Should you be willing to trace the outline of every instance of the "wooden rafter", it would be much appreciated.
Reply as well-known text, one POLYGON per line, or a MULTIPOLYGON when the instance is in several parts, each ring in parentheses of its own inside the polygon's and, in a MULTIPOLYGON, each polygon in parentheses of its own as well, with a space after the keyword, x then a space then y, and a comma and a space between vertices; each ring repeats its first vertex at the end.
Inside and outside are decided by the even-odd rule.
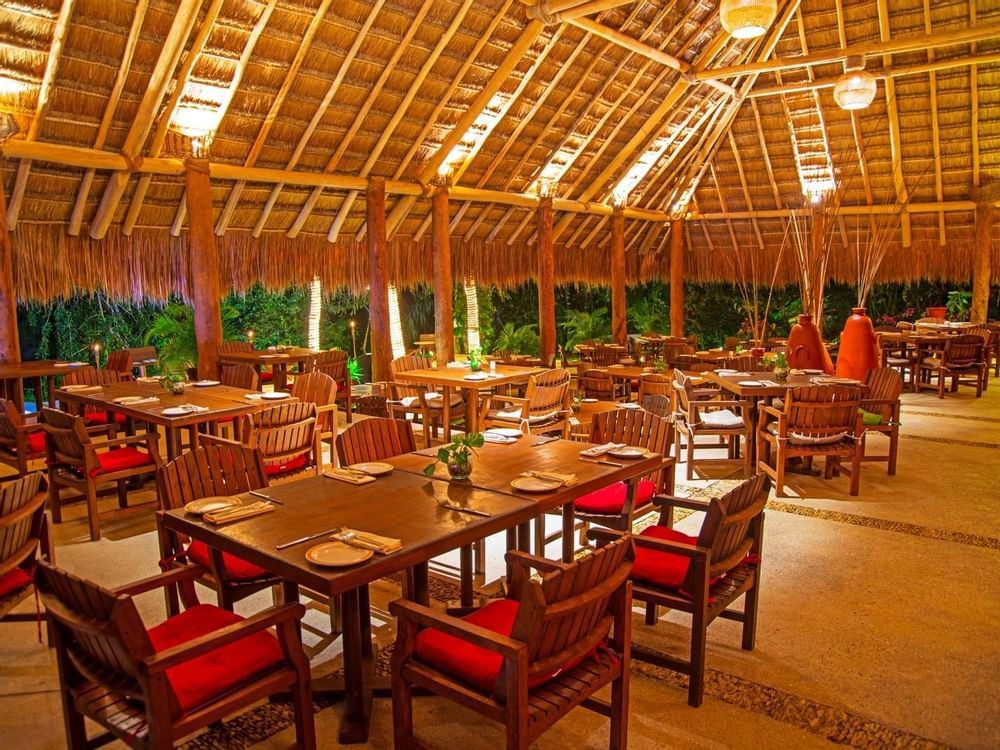
MULTIPOLYGON (((38 93, 36 107, 25 139, 31 141, 36 141, 49 107, 56 73, 61 59, 63 46, 69 29, 69 20, 75 4, 75 0, 63 0, 53 33, 45 69, 38 93)), ((8 228, 12 231, 16 226, 30 171, 30 162, 23 161, 19 163, 14 185, 8 204, 7 218, 8 228)))
MULTIPOLYGON (((979 135, 979 103, 978 80, 978 67, 974 65, 969 70, 971 94, 970 101, 971 116, 970 123, 973 172, 972 177, 972 188, 980 188, 980 158, 979 135)), ((975 2, 969 2, 970 26, 974 28, 977 24, 977 10, 975 2)), ((974 42, 971 46, 971 51, 975 54, 976 46, 974 42)))
MULTIPOLYGON (((721 207, 724 213, 728 213, 728 209, 725 198, 717 177, 715 161, 713 159, 708 165, 708 170, 721 207)), ((740 249, 732 223, 732 219, 726 218, 725 222, 731 242, 733 251, 738 253, 740 249)))
MULTIPOLYGON (((940 201, 944 200, 943 189, 939 125, 937 77, 937 73, 932 70, 929 74, 932 135, 932 142, 934 158, 936 200, 940 201)), ((939 212, 938 217, 939 246, 943 246, 947 244, 944 212, 939 212)), ((923 6, 925 30, 928 34, 932 33, 932 27, 929 0, 924 0, 923 6)), ((935 60, 935 51, 929 48, 927 52, 928 62, 932 64, 935 60)))
POLYGON ((754 119, 756 131, 763 161, 771 189, 775 207, 779 208, 782 204, 781 194, 776 181, 761 121, 759 110, 755 102, 751 100, 750 103, 754 119))
MULTIPOLYGON (((905 204, 909 198, 902 169, 901 133, 894 81, 890 78, 884 81, 889 137, 890 142, 893 180, 898 203, 905 204)), ((887 0, 877 0, 877 8, 880 36, 883 42, 889 40, 890 34, 889 17, 887 0)), ((901 217, 900 225, 903 247, 911 247, 911 222, 908 214, 904 213, 901 217)), ((884 55, 882 64, 891 65, 891 55, 884 55)))
MULTIPOLYGON (((731 128, 727 134, 728 143, 731 150, 736 165, 741 187, 748 210, 754 210, 753 202, 747 182, 745 173, 732 130, 731 128)), ((751 223, 757 239, 758 247, 764 249, 765 245, 758 223, 757 219, 751 219, 751 223)))

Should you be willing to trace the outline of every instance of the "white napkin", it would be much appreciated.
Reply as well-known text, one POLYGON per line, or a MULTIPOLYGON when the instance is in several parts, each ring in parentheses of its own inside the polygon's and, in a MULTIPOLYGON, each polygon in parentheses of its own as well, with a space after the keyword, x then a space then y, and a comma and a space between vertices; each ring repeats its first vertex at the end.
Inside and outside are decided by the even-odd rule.
POLYGON ((598 457, 606 453, 611 450, 624 447, 627 444, 623 443, 608 442, 602 445, 597 446, 581 451, 579 455, 586 457, 598 457))
POLYGON ((468 362, 458 361, 452 361, 447 363, 447 368, 467 368, 470 366, 468 362))

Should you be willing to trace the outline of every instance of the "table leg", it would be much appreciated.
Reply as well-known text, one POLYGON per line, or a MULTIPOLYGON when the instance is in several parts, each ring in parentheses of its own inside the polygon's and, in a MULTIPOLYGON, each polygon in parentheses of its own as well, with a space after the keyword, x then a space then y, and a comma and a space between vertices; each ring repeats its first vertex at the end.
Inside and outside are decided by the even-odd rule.
POLYGON ((165 428, 165 437, 168 461, 172 460, 180 455, 179 432, 175 427, 169 426, 165 428))
MULTIPOLYGON (((506 531, 506 549, 509 551, 517 548, 517 530, 513 528, 508 528, 506 531)), ((512 568, 510 564, 507 564, 506 569, 506 578, 509 583, 512 577, 512 568)))
POLYGON ((479 408, 478 399, 479 393, 478 389, 467 389, 466 394, 466 433, 473 433, 479 432, 479 408))
POLYGON ((531 552, 531 522, 525 522, 517 526, 517 548, 521 551, 529 553, 531 552))
POLYGON ((277 391, 282 391, 286 390, 287 382, 287 366, 284 362, 272 364, 273 381, 274 389, 277 391))
MULTIPOLYGON (((575 520, 575 505, 572 501, 562 506, 562 561, 568 563, 573 561, 575 552, 575 538, 574 534, 575 520)), ((634 489, 630 489, 629 492, 634 492, 634 489)))
POLYGON ((372 699, 371 691, 366 679, 366 667, 363 656, 362 633, 359 594, 357 588, 341 594, 343 626, 344 701, 339 739, 340 744, 356 744, 366 742, 368 738, 372 699))
POLYGON ((473 553, 471 544, 460 547, 460 603, 462 608, 467 608, 472 607, 474 594, 473 591, 473 553))
MULTIPOLYGON (((442 396, 443 400, 442 407, 442 419, 444 423, 442 427, 443 433, 443 438, 446 444, 451 442, 451 407, 450 386, 445 385, 442 389, 442 396)), ((429 425, 425 425, 425 429, 429 429, 429 425)))
POLYGON ((411 568, 412 584, 412 589, 407 596, 415 602, 426 606, 429 602, 429 572, 428 563, 423 562, 415 565, 411 568))

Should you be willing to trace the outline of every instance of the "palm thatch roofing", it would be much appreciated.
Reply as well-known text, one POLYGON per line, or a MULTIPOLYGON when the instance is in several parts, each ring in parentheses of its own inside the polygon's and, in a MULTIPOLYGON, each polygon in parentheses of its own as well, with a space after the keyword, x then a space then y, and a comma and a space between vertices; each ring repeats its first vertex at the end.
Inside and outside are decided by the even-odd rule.
MULTIPOLYGON (((213 205, 223 277, 240 291, 261 280, 269 289, 308 282, 316 273, 328 287, 366 288, 364 179, 388 180, 390 279, 402 287, 431 279, 429 182, 483 110, 496 115, 486 136, 454 164, 451 231, 455 274, 506 287, 535 277, 535 180, 559 166, 556 208, 557 281, 606 283, 609 276, 610 202, 614 187, 638 164, 646 164, 628 198, 625 231, 629 282, 669 277, 670 231, 685 231, 689 279, 732 279, 734 253, 758 253, 787 282, 795 276, 791 254, 782 252, 792 211, 809 210, 804 181, 827 174, 837 187, 832 278, 854 280, 859 246, 871 240, 873 216, 901 213, 880 279, 938 278, 963 281, 971 277, 976 201, 995 201, 1000 175, 1000 4, 963 0, 779 0, 776 21, 760 39, 735 40, 721 28, 717 0, 561 1, 543 2, 541 11, 519 0, 13 0, 0 6, 0 108, 13 109, 21 132, 3 146, 2 174, 15 255, 15 286, 20 300, 44 300, 99 288, 120 297, 160 299, 186 288, 183 144, 167 126, 187 113, 222 113, 211 143, 213 205), (878 94, 869 108, 851 114, 834 104, 831 85, 844 70, 844 49, 869 51, 865 67, 879 78, 878 94), (587 15, 548 13, 575 4, 587 15), (687 219, 671 229, 672 213, 687 219)), ((994 277, 1000 279, 1000 230, 993 230, 994 277)))

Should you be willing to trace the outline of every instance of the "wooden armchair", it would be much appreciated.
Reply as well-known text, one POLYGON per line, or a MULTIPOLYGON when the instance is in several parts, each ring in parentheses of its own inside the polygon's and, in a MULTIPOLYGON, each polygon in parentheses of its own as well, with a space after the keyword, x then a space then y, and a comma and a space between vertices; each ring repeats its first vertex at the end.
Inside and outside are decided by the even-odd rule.
MULTIPOLYGON (((205 497, 234 495, 267 487, 268 482, 259 450, 238 445, 206 445, 185 453, 159 469, 156 476, 160 511, 181 508, 188 503, 205 497)), ((157 520, 162 568, 165 572, 199 565, 198 576, 181 582, 180 599, 186 609, 199 604, 194 585, 195 580, 217 592, 218 607, 232 611, 234 603, 261 590, 279 584, 281 579, 247 562, 163 527, 157 520)), ((166 587, 168 615, 179 614, 178 587, 166 587)))
POLYGON ((123 380, 132 380, 133 360, 131 349, 121 349, 109 353, 106 365, 106 369, 120 374, 123 380))
POLYGON ((853 386, 823 385, 797 387, 789 390, 782 411, 770 405, 760 407, 757 434, 758 469, 774 479, 777 497, 783 496, 786 463, 789 458, 798 457, 810 461, 818 456, 826 458, 825 475, 828 479, 839 474, 842 458, 851 460, 850 495, 858 495, 859 489, 863 431, 859 389, 853 386))
POLYGON ((412 426, 408 421, 374 417, 354 423, 337 436, 336 441, 337 457, 341 466, 347 466, 355 463, 381 461, 388 458, 412 452, 416 449, 412 426))
POLYGON ((0 399, 0 462, 10 466, 16 470, 18 478, 24 476, 28 473, 30 462, 45 458, 46 454, 46 444, 43 426, 39 423, 27 423, 24 416, 13 400, 0 399))
POLYGON ((480 414, 480 424, 483 429, 491 427, 515 427, 527 434, 536 434, 558 432, 564 438, 568 436, 569 420, 571 414, 569 389, 570 371, 560 369, 547 371, 529 377, 524 398, 495 394, 491 394, 484 399, 480 414))
POLYGON ((314 371, 323 373, 331 377, 337 384, 336 400, 344 400, 344 409, 347 423, 351 423, 353 409, 351 385, 348 368, 348 356, 347 352, 334 349, 320 352, 315 357, 312 364, 314 371))
POLYGON ((579 374, 577 388, 584 398, 592 398, 602 401, 625 401, 629 394, 630 385, 627 380, 616 380, 606 371, 590 367, 579 374))
POLYGON ((35 621, 37 613, 10 613, 16 606, 31 594, 33 587, 33 573, 36 562, 39 558, 52 561, 54 549, 45 511, 46 495, 43 478, 40 473, 34 473, 5 484, 0 489, 0 620, 23 621, 35 621))
POLYGON ((392 659, 394 744, 396 748, 417 746, 413 734, 412 693, 414 686, 441 695, 506 726, 508 748, 526 749, 542 732, 578 705, 610 715, 609 749, 627 748, 628 700, 631 629, 631 594, 628 579, 634 547, 626 538, 568 565, 511 551, 506 557, 513 570, 509 598, 492 602, 462 619, 454 618, 414 602, 399 600, 390 603, 390 612, 398 618, 397 637, 392 659), (607 685, 612 685, 610 706, 594 699, 593 695, 607 685), (542 572, 541 583, 530 578, 532 567, 542 572))
MULTIPOLYGON (((269 480, 286 478, 311 468, 320 474, 316 433, 317 416, 315 403, 297 401, 281 403, 244 417, 241 427, 242 444, 251 449, 259 449, 264 465, 264 471, 269 480)), ((202 442, 208 444, 220 444, 239 445, 239 443, 209 436, 202 436, 202 442)))
MULTIPOLYGON (((754 648, 759 594, 759 569, 761 564, 764 512, 767 499, 767 479, 758 473, 721 497, 707 501, 689 498, 659 497, 654 501, 661 509, 660 522, 632 538, 636 547, 635 560, 631 573, 634 599, 646 603, 646 624, 655 626, 658 606, 692 614, 690 649, 688 659, 664 655, 634 643, 632 651, 636 658, 689 676, 688 704, 699 707, 703 700, 707 628, 718 617, 742 622, 742 648, 749 651, 754 648), (697 536, 690 536, 671 528, 674 507, 704 512, 705 518, 697 536), (743 611, 729 609, 744 594, 743 611)), ((625 532, 593 529, 588 534, 600 543, 619 543, 625 532)))
POLYGON ((981 336, 971 335, 958 335, 948 340, 945 348, 934 356, 924 358, 919 364, 921 387, 929 385, 932 376, 937 375, 936 387, 939 399, 944 399, 946 380, 951 377, 951 392, 956 392, 960 383, 967 384, 962 381, 963 376, 972 376, 977 398, 981 397, 986 376, 986 359, 984 353, 985 346, 981 336))
POLYGON ((91 541, 96 541, 101 537, 97 499, 97 484, 112 482, 117 484, 119 508, 127 508, 127 484, 130 479, 155 473, 162 465, 155 433, 108 440, 99 444, 94 443, 81 417, 46 407, 42 409, 41 419, 47 436, 47 456, 51 512, 55 523, 60 523, 62 506, 61 490, 67 487, 83 495, 86 501, 91 541))
POLYGON ((888 463, 887 474, 892 477, 896 474, 901 406, 900 397, 903 387, 902 377, 893 369, 888 367, 880 367, 869 370, 866 381, 867 390, 860 402, 863 430, 861 441, 862 451, 862 461, 884 461, 888 463), (884 455, 867 455, 867 436, 870 431, 884 434, 888 439, 888 453, 884 455))
POLYGON ((743 399, 718 399, 718 390, 697 388, 693 379, 679 370, 675 370, 674 387, 676 398, 675 423, 675 455, 680 459, 682 444, 682 435, 686 454, 686 476, 688 480, 694 479, 695 453, 696 449, 717 449, 719 445, 697 444, 697 438, 703 436, 713 436, 725 441, 728 446, 728 454, 726 458, 699 459, 702 463, 740 460, 741 440, 743 441, 743 468, 746 475, 753 474, 750 442, 753 438, 753 427, 751 415, 752 401, 743 399))
MULTIPOLYGON (((430 447, 432 435, 436 438, 438 426, 443 423, 443 397, 425 386, 398 381, 396 376, 401 373, 417 369, 424 369, 428 367, 427 359, 419 355, 412 354, 399 357, 391 362, 391 370, 394 382, 390 383, 391 399, 388 403, 390 416, 404 418, 409 415, 419 419, 423 429, 425 447, 430 447)), ((460 393, 452 393, 450 397, 451 416, 449 420, 453 423, 465 420, 465 403, 460 393)))
POLYGON ((673 407, 670 396, 653 394, 643 397, 639 402, 644 410, 661 418, 673 422, 673 407))
POLYGON ((219 367, 219 379, 222 384, 228 386, 249 391, 256 391, 260 390, 260 375, 252 366, 244 364, 221 364, 219 367))
MULTIPOLYGON (((68 371, 62 380, 62 386, 71 385, 88 385, 105 386, 112 385, 122 382, 125 378, 117 371, 89 366, 84 366, 68 371)), ((120 413, 107 411, 96 407, 89 406, 84 408, 83 413, 85 421, 88 425, 110 425, 113 429, 109 432, 113 436, 117 434, 118 427, 126 423, 126 417, 120 413)))
POLYGON ((171 748, 189 735, 281 691, 290 691, 295 709, 296 739, 300 748, 315 748, 309 664, 299 640, 298 626, 305 607, 296 603, 270 608, 246 618, 210 605, 198 605, 147 630, 134 603, 133 596, 196 577, 195 567, 176 570, 111 591, 42 562, 35 577, 54 636, 67 746, 73 750, 96 747, 115 738, 134 748, 171 748), (87 736, 85 717, 104 727, 108 733, 89 740, 87 736))
POLYGON ((333 464, 333 448, 337 435, 337 418, 336 395, 338 391, 337 381, 323 372, 314 371, 297 376, 291 388, 291 393, 302 402, 312 403, 316 406, 315 457, 317 472, 321 473, 323 468, 323 457, 322 444, 324 440, 329 441, 331 454, 330 459, 333 464))
POLYGON ((669 398, 672 394, 672 388, 670 376, 660 373, 651 373, 642 375, 639 381, 639 386, 637 396, 638 403, 642 404, 646 396, 657 395, 667 396, 669 398))
POLYGON ((627 357, 627 352, 624 348, 598 345, 594 349, 590 358, 593 368, 602 368, 617 364, 624 358, 627 357))
POLYGON ((728 358, 718 363, 717 367, 721 369, 728 369, 751 372, 763 369, 761 365, 761 358, 747 354, 737 356, 728 358))

